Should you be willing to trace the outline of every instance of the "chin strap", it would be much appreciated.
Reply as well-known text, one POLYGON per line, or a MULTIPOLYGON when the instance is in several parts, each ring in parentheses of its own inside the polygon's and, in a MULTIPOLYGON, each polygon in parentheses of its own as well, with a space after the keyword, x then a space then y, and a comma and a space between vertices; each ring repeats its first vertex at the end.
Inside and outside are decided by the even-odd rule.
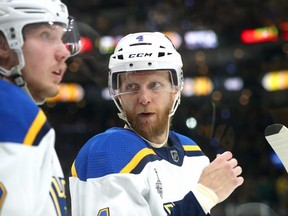
POLYGON ((16 85, 22 88, 27 85, 26 84, 26 83, 23 78, 22 75, 21 75, 18 73, 11 76, 11 77, 16 85))
POLYGON ((18 67, 16 67, 12 69, 12 74, 11 78, 13 79, 14 83, 27 93, 30 98, 31 98, 35 103, 40 104, 36 102, 32 96, 27 86, 27 84, 23 78, 23 77, 19 71, 18 67))
MULTIPOLYGON (((30 92, 24 79, 23 80, 23 76, 21 74, 19 67, 15 66, 17 67, 15 67, 11 69, 11 73, 12 75, 10 77, 16 85, 22 89, 35 103, 39 105, 43 103, 39 102, 39 103, 35 101, 30 92)), ((7 75, 7 71, 4 68, 0 67, 0 70, 3 70, 7 75)), ((5 77, 5 75, 2 76, 5 77)))

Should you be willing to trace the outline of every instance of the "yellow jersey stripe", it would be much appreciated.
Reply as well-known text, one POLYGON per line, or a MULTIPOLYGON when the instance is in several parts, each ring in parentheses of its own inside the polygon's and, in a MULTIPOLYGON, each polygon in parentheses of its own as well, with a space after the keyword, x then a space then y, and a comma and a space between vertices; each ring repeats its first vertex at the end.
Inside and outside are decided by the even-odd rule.
POLYGON ((120 172, 121 173, 130 173, 138 164, 145 156, 152 154, 156 155, 156 154, 153 150, 148 148, 145 148, 143 149, 136 154, 133 158, 120 172))
POLYGON ((195 145, 183 145, 184 150, 187 151, 201 151, 200 147, 195 145))
POLYGON ((40 130, 44 124, 46 120, 46 117, 43 111, 40 109, 30 128, 27 133, 22 144, 31 146, 32 145, 40 130))
POLYGON ((77 172, 75 166, 75 161, 74 161, 71 168, 71 175, 74 177, 78 177, 77 172))

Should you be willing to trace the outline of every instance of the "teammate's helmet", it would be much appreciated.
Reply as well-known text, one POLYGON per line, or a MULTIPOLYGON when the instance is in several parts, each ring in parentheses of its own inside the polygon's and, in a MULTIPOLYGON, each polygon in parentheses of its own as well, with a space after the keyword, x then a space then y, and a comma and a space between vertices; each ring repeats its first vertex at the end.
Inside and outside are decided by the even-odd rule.
MULTIPOLYGON (((69 18, 68 13, 67 7, 59 0, 0 0, 0 30, 5 36, 10 48, 14 50, 17 54, 19 59, 18 74, 20 69, 24 67, 24 58, 22 52, 22 47, 24 42, 23 33, 22 35, 23 29, 26 25, 40 23, 58 24, 62 25, 66 28, 66 32, 70 34, 76 34, 73 36, 66 37, 71 41, 67 41, 67 46, 71 48, 70 52, 72 56, 80 51, 80 36, 70 24, 74 25, 74 20, 69 18)), ((4 69, 0 69, 0 73, 1 73, 5 76, 11 76, 13 72, 12 70, 8 71, 4 69)))
POLYGON ((160 32, 142 32, 138 33, 130 34, 121 39, 115 49, 114 54, 111 55, 109 65, 110 72, 109 73, 108 84, 110 93, 116 105, 122 114, 123 114, 122 108, 117 101, 118 91, 119 86, 117 81, 119 73, 143 71, 154 70, 166 70, 170 71, 172 79, 172 84, 179 90, 179 95, 174 104, 174 106, 171 111, 171 115, 173 115, 180 101, 180 92, 183 88, 183 83, 182 60, 180 54, 176 50, 169 38, 160 32))

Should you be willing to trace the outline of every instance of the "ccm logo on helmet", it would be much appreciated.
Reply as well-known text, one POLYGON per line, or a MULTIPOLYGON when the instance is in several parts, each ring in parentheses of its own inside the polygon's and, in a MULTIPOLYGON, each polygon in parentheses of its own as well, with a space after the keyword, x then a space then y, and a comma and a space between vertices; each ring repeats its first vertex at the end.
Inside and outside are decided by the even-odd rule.
POLYGON ((131 54, 130 53, 129 58, 145 57, 150 56, 148 57, 152 56, 152 53, 137 53, 135 54, 131 54))

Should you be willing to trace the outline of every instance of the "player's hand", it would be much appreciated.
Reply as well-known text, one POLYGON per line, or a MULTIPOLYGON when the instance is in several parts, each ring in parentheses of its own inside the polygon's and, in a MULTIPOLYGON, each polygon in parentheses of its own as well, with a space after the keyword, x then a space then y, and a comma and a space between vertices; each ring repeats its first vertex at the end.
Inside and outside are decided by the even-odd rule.
POLYGON ((208 166, 204 168, 198 182, 212 190, 218 197, 218 203, 223 201, 239 186, 243 184, 244 178, 240 176, 242 172, 242 168, 238 164, 237 160, 233 156, 231 152, 227 151, 222 154, 217 156, 208 166))

